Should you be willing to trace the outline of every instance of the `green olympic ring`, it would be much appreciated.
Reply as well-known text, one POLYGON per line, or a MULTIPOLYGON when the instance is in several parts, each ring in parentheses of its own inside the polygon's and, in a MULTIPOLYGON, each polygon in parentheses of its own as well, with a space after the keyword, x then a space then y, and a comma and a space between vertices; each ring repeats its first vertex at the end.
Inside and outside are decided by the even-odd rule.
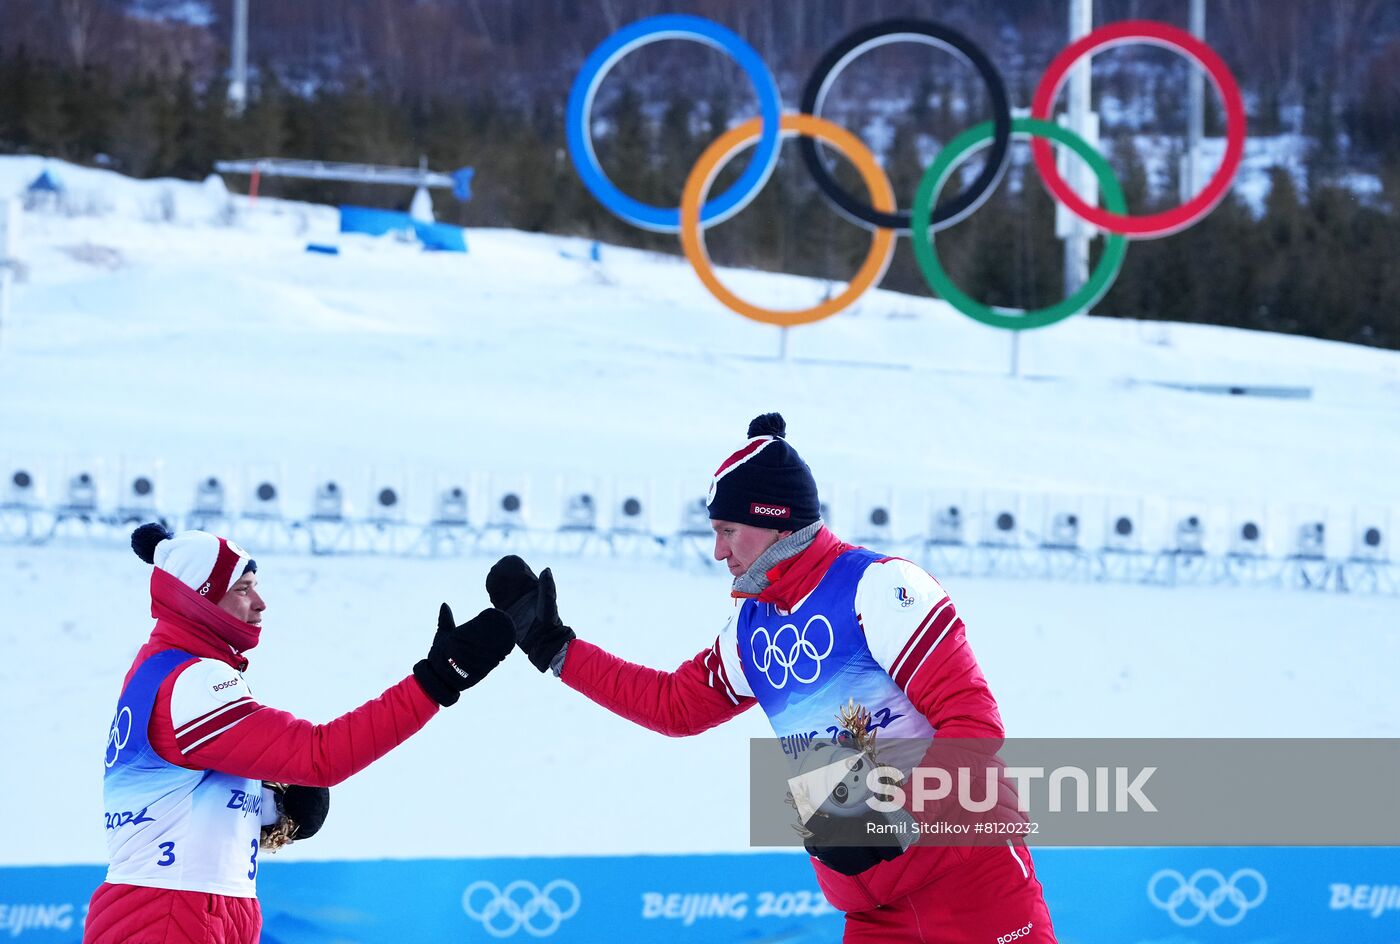
MULTIPOLYGON (((1053 324, 1078 312, 1089 310, 1102 298, 1117 277, 1126 253, 1128 238, 1118 233, 1108 233, 1105 248, 1090 277, 1078 291, 1056 304, 1018 314, 1000 312, 973 299, 953 283, 936 256, 930 222, 931 209, 949 175, 965 158, 994 139, 993 121, 987 121, 963 131, 944 147, 922 177, 911 210, 911 234, 927 233, 926 239, 914 234, 912 243, 916 260, 930 287, 958 311, 989 326, 1021 331, 1053 324)), ((1043 137, 1067 146, 1086 161, 1095 174, 1106 205, 1112 213, 1125 214, 1127 210, 1123 191, 1108 160, 1079 136, 1052 122, 1031 118, 1014 118, 1011 132, 1018 137, 1043 137)))

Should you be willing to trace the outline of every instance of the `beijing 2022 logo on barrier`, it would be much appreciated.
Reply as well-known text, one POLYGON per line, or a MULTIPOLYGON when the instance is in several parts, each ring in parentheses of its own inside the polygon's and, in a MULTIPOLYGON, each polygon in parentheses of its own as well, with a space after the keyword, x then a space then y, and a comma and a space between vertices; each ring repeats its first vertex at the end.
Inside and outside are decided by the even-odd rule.
POLYGON ((606 208, 625 221, 650 231, 679 233, 684 254, 709 292, 733 311, 759 321, 785 326, 814 322, 840 312, 882 279, 893 255, 895 234, 928 234, 912 240, 916 260, 931 289, 960 312, 993 327, 1020 330, 1048 325, 1093 307, 1109 289, 1122 265, 1128 239, 1150 239, 1180 231, 1205 217, 1227 194, 1245 151, 1246 117, 1239 86, 1219 55, 1190 33, 1161 22, 1137 20, 1104 25, 1070 44, 1054 58, 1035 89, 1029 118, 1013 118, 1003 79, 984 52, 962 33, 929 20, 895 19, 869 25, 846 36, 824 55, 805 86, 800 112, 783 114, 776 81, 756 51, 734 32, 710 20, 691 15, 669 14, 639 20, 615 32, 587 57, 571 88, 566 115, 567 150, 583 183, 606 208), (1179 206, 1156 214, 1129 215, 1121 188, 1108 161, 1080 136, 1052 121, 1053 103, 1075 63, 1115 46, 1143 42, 1179 52, 1205 70, 1225 105, 1226 145, 1221 165, 1200 192, 1179 206), (594 149, 589 118, 597 91, 610 69, 627 53, 667 38, 696 41, 731 55, 753 83, 761 114, 725 132, 704 150, 686 179, 679 207, 658 207, 629 197, 606 177, 594 149), (1034 163, 1049 192, 1069 211, 1108 234, 1105 248, 1084 286, 1057 304, 1016 314, 997 311, 963 293, 941 267, 932 235, 967 217, 990 196, 1006 169, 1012 136, 1030 138, 1034 163), (871 247, 861 266, 842 292, 810 308, 791 310, 766 309, 738 297, 718 280, 705 245, 704 230, 738 213, 757 196, 776 166, 781 139, 798 135, 805 165, 835 210, 872 231, 871 247), (976 69, 989 91, 994 117, 955 136, 924 172, 909 212, 898 211, 890 181, 869 149, 850 132, 818 116, 835 78, 861 53, 893 42, 917 42, 946 49, 976 69), (1091 206, 1059 175, 1050 141, 1069 149, 1090 165, 1106 206, 1091 206), (869 204, 845 191, 822 161, 815 141, 830 145, 854 165, 869 192, 869 204), (991 151, 978 177, 957 196, 938 200, 949 175, 969 156, 988 145, 991 151), (752 145, 756 152, 730 189, 710 200, 709 192, 719 172, 735 154, 752 145))

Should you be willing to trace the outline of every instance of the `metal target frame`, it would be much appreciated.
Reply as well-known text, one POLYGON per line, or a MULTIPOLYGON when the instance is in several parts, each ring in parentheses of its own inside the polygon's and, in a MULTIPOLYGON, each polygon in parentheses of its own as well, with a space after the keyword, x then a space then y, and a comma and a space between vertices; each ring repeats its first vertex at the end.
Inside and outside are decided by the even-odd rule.
MULTIPOLYGON (((1265 540, 1278 529, 1278 504, 1230 515, 1221 502, 1151 499, 1163 507, 1153 544, 1151 515, 1140 498, 1048 495, 1011 490, 959 489, 924 495, 922 521, 909 535, 895 529, 917 518, 901 489, 868 487, 846 489, 829 482, 825 494, 844 496, 842 534, 854 539, 858 519, 876 506, 887 511, 886 530, 871 546, 918 561, 937 577, 962 576, 1172 586, 1269 587, 1297 591, 1400 596, 1400 561, 1391 560, 1389 527, 1399 516, 1383 506, 1352 508, 1349 535, 1335 508, 1292 515, 1282 543, 1265 540), (1258 526, 1257 549, 1247 554, 1229 544, 1228 527, 1252 523, 1258 526), (1131 519, 1131 540, 1115 544, 1108 538, 1119 516, 1131 519), (1054 530, 1056 515, 1076 514, 1074 541, 1054 530), (941 527, 936 516, 957 507, 957 528, 941 527), (1288 531, 1312 526, 1311 545, 1288 531)), ((266 552, 318 555, 368 555, 422 558, 477 556, 515 551, 570 557, 606 555, 668 561, 676 567, 715 571, 713 534, 702 494, 676 482, 669 490, 650 483, 593 476, 588 492, 595 505, 590 527, 567 527, 562 508, 557 520, 546 519, 534 497, 547 492, 532 475, 437 474, 420 507, 389 520, 369 501, 354 502, 356 479, 322 469, 291 478, 278 466, 259 465, 235 475, 224 469, 206 469, 184 484, 165 475, 154 489, 153 518, 171 525, 215 527, 247 547, 266 552), (282 504, 299 483, 336 484, 342 503, 296 508, 282 504), (493 518, 491 504, 511 493, 518 499, 512 520, 493 518), (217 479, 223 501, 199 505, 198 491, 217 479), (637 503, 637 522, 619 527, 620 505, 630 497, 637 503), (180 495, 195 496, 186 508, 175 508, 180 495)), ((51 471, 26 461, 7 471, 10 477, 24 471, 30 484, 0 493, 0 546, 31 546, 63 542, 125 547, 133 524, 102 462, 66 462, 51 471)), ((395 502, 403 507, 409 484, 395 502)))

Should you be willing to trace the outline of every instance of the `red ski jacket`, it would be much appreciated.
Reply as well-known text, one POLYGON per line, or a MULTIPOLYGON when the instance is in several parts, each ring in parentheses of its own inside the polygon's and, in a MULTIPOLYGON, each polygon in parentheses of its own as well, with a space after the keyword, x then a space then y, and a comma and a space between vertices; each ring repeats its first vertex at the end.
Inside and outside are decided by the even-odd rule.
MULTIPOLYGON (((614 713, 670 737, 694 735, 731 719, 757 703, 740 679, 734 679, 736 655, 724 652, 722 638, 670 673, 630 663, 578 638, 570 643, 560 676, 566 684, 614 713)), ((902 577, 916 571, 937 591, 921 597, 930 607, 905 619, 910 630, 898 638, 870 638, 879 613, 859 614, 873 653, 916 708, 927 718, 939 738, 1002 738, 1004 730, 997 705, 967 641, 963 623, 935 581, 909 563, 900 561, 902 577)), ((977 847, 918 846, 856 876, 845 876, 812 859, 820 885, 832 905, 845 912, 857 912, 887 904, 920 888, 972 858, 977 847)), ((836 558, 851 548, 824 527, 807 550, 769 570, 770 585, 756 598, 788 612, 816 588, 836 558)))
MULTIPOLYGON (((139 651, 122 686, 148 657, 165 650, 181 649, 193 657, 170 674, 158 690, 148 729, 149 741, 166 762, 194 770, 213 770, 257 780, 330 787, 357 773, 420 730, 439 708, 410 674, 376 698, 327 724, 318 725, 253 700, 240 674, 249 664, 243 652, 257 643, 257 628, 234 618, 159 568, 151 575, 152 615, 158 620, 148 641, 139 651)), ((257 944, 262 921, 256 900, 200 892, 103 883, 92 897, 83 939, 86 944, 140 944, 257 944)))

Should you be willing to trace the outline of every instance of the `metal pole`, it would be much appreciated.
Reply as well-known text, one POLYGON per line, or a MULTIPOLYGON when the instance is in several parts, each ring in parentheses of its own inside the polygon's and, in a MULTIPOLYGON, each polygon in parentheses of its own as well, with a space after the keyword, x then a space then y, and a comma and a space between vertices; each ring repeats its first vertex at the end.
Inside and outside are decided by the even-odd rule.
POLYGON ((245 108, 247 97, 247 58, 248 0, 234 0, 234 19, 231 56, 232 74, 228 90, 228 99, 231 111, 235 114, 241 114, 245 108))
MULTIPOLYGON (((1188 200, 1200 190, 1200 150, 1204 127, 1204 79, 1203 70, 1193 63, 1189 73, 1188 92, 1188 116, 1187 145, 1181 181, 1181 197, 1183 201, 1188 200)), ((1205 0, 1191 0, 1189 29, 1193 36, 1203 40, 1205 35, 1205 0)))
MULTIPOLYGON (((1066 297, 1077 291, 1087 282, 1089 269, 1089 230, 1083 222, 1076 219, 1071 232, 1064 240, 1064 288, 1066 297)), ((1068 127, 1082 137, 1086 137, 1090 102, 1091 59, 1087 56, 1072 69, 1068 81, 1068 127)), ((1072 42, 1091 32, 1093 23, 1093 0, 1070 0, 1069 39, 1072 42)), ((1084 168, 1080 160, 1070 159, 1065 165, 1067 182, 1076 193, 1082 193, 1084 168)))

